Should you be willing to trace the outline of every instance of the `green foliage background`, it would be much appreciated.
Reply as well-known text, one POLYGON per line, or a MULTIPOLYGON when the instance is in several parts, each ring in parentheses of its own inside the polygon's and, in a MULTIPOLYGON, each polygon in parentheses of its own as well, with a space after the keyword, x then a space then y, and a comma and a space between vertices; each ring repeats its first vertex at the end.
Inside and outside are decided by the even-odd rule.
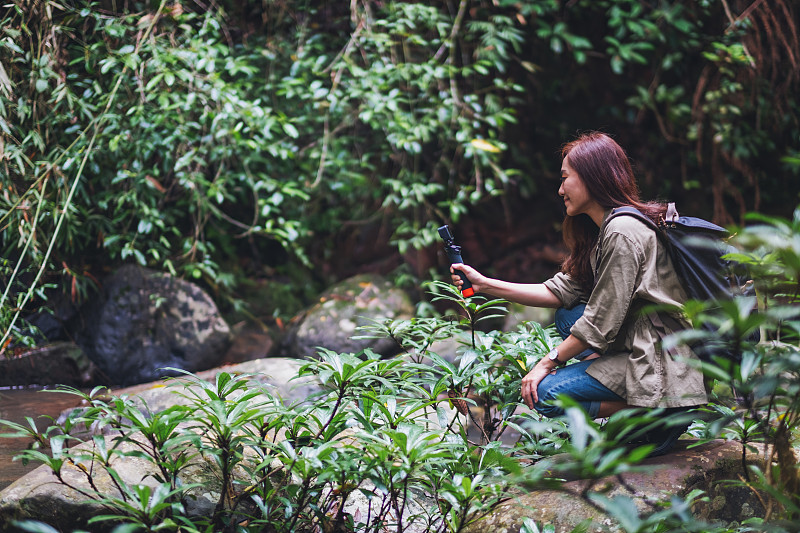
POLYGON ((3 330, 11 331, 16 312, 42 302, 51 283, 77 303, 89 295, 104 272, 131 261, 200 281, 222 300, 241 295, 248 280, 262 278, 290 285, 297 300, 358 267, 389 272, 406 261, 412 276, 422 276, 434 260, 407 261, 415 249, 429 251, 440 224, 489 225, 503 219, 502 231, 531 231, 514 222, 522 218, 550 227, 561 216, 555 190, 559 146, 581 130, 602 129, 615 135, 634 158, 645 196, 677 200, 682 210, 724 223, 741 222, 746 211, 786 215, 797 204, 800 143, 797 96, 800 54, 795 6, 790 2, 544 0, 291 2, 283 0, 202 2, 14 0, 3 12, 0 36, 0 226, 4 263, 3 330))

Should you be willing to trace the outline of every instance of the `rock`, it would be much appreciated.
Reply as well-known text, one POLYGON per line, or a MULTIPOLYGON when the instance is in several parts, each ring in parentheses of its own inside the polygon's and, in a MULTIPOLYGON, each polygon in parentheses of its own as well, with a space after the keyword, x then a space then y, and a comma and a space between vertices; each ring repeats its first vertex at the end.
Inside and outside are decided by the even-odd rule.
MULTIPOLYGON (((692 510, 694 517, 704 520, 740 521, 754 515, 764 517, 764 509, 757 495, 748 489, 739 489, 717 484, 722 480, 735 479, 741 472, 741 444, 731 441, 714 441, 692 448, 686 447, 694 441, 680 440, 674 451, 664 456, 644 460, 639 465, 649 467, 646 471, 630 472, 621 474, 625 487, 614 477, 597 480, 595 487, 612 486, 606 497, 629 496, 641 513, 651 513, 653 508, 647 503, 668 501, 671 495, 683 496, 695 489, 704 490, 712 500, 708 502, 698 502, 692 510)), ((579 495, 586 485, 585 480, 570 480, 563 484, 564 491, 541 490, 518 495, 466 529, 466 533, 498 533, 519 531, 525 519, 530 518, 541 524, 553 524, 556 533, 567 533, 585 520, 590 519, 594 523, 587 531, 594 532, 623 531, 607 516, 581 499, 579 495)))
POLYGON ((281 355, 304 358, 315 355, 319 346, 339 353, 355 353, 367 348, 386 356, 396 354, 400 349, 393 340, 387 338, 373 339, 356 339, 352 337, 366 334, 356 328, 380 321, 411 318, 414 308, 408 295, 378 275, 366 274, 352 277, 329 289, 320 296, 319 302, 293 319, 280 350, 281 355))
MULTIPOLYGON (((209 382, 213 381, 220 372, 226 372, 230 374, 252 374, 253 381, 263 385, 273 394, 279 397, 288 405, 293 403, 306 401, 316 393, 322 390, 321 386, 314 376, 298 378, 298 372, 304 361, 292 358, 275 357, 255 360, 239 364, 220 367, 211 370, 195 373, 197 377, 209 382)), ((155 413, 159 412, 172 405, 187 403, 184 399, 174 393, 176 387, 166 387, 164 381, 159 381, 121 389, 112 390, 112 394, 119 396, 124 395, 136 396, 146 403, 149 409, 155 413)))
POLYGON ((195 372, 211 368, 222 360, 230 342, 230 331, 211 298, 192 283, 136 266, 129 265, 121 268, 103 284, 104 290, 98 301, 89 303, 81 310, 84 321, 76 336, 78 343, 99 368, 109 385, 126 385, 151 381, 175 373, 163 369, 168 366, 195 372))
MULTIPOLYGON (((316 378, 312 376, 300 378, 298 372, 304 361, 292 358, 276 358, 254 360, 241 364, 225 366, 206 371, 196 373, 195 376, 207 382, 213 382, 219 373, 226 372, 233 375, 252 374, 252 381, 264 387, 272 394, 282 399, 285 405, 305 402, 323 390, 316 378)), ((155 414, 175 405, 189 405, 189 400, 177 393, 184 390, 178 381, 183 381, 181 377, 174 380, 164 380, 111 390, 110 394, 114 396, 127 396, 133 398, 142 409, 145 405, 147 410, 155 414)), ((71 413, 85 409, 85 405, 64 410, 57 419, 57 423, 63 424, 71 413)), ((94 429, 88 430, 84 427, 83 431, 75 433, 84 438, 97 433, 94 429)))
POLYGON ((258 359, 265 358, 270 356, 275 344, 273 338, 265 328, 257 326, 253 324, 238 324, 232 328, 232 334, 233 340, 231 345, 227 351, 222 362, 224 364, 236 364, 258 359))
MULTIPOLYGON (((112 529, 111 523, 87 525, 87 521, 94 516, 103 514, 108 510, 79 492, 60 483, 48 466, 42 465, 0 492, 0 531, 13 531, 11 522, 17 520, 37 520, 56 527, 61 531, 85 530, 88 526, 93 533, 103 532, 112 529)), ((189 492, 193 497, 187 499, 186 513, 190 516, 207 516, 213 512, 214 506, 212 499, 214 491, 219 494, 219 479, 207 473, 211 470, 206 468, 202 459, 198 456, 180 473, 179 478, 182 483, 200 483, 201 485, 189 492)), ((157 486, 155 479, 157 472, 154 463, 134 455, 140 449, 129 441, 117 445, 123 453, 130 453, 128 457, 113 456, 110 464, 127 486, 138 485, 157 486)), ((84 468, 91 469, 93 482, 98 493, 107 496, 121 497, 117 487, 105 469, 95 467, 87 460, 84 468)), ((66 483, 87 493, 93 493, 82 468, 67 462, 62 468, 61 475, 66 483)), ((89 442, 77 446, 89 450, 93 443, 89 442)), ((112 446, 111 437, 106 437, 108 448, 112 446)))
POLYGON ((0 386, 24 386, 37 385, 42 386, 56 384, 80 387, 90 385, 96 381, 97 368, 94 364, 76 344, 69 342, 59 342, 0 357, 0 386))

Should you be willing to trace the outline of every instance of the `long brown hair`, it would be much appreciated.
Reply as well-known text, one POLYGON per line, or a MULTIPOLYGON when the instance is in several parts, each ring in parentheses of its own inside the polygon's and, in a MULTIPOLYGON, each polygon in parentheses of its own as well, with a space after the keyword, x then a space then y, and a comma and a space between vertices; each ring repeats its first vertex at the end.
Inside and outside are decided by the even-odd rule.
MULTIPOLYGON (((633 206, 656 222, 666 213, 666 205, 660 202, 641 202, 638 188, 628 156, 619 144, 606 134, 599 132, 591 132, 582 135, 563 146, 561 153, 563 159, 569 156, 569 163, 586 187, 592 199, 605 209, 609 209, 621 206, 633 206)), ((563 225, 563 237, 570 253, 562 265, 562 270, 587 290, 592 290, 594 276, 590 263, 590 258, 598 239, 599 228, 586 213, 575 216, 566 216, 563 225)))

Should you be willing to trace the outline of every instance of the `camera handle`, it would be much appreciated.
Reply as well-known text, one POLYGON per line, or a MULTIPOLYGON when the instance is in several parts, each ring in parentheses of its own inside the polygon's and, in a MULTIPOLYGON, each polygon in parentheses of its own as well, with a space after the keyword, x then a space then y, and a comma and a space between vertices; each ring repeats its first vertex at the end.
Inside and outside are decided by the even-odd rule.
MULTIPOLYGON (((450 263, 451 264, 464 262, 461 256, 461 247, 454 244, 454 240, 446 224, 438 229, 440 235, 444 241, 444 249, 450 263)), ((457 269, 453 272, 458 275, 463 282, 461 289, 462 296, 467 297, 473 296, 475 293, 471 283, 466 276, 461 270, 457 269)))

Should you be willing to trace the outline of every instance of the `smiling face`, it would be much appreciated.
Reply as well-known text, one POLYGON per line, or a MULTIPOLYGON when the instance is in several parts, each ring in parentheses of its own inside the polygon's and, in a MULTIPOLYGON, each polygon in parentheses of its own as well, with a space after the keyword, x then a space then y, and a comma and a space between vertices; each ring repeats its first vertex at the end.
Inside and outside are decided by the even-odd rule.
POLYGON ((591 196, 583 181, 578 174, 569 163, 569 157, 567 156, 562 160, 561 184, 557 193, 563 198, 568 216, 576 216, 580 214, 586 214, 599 224, 597 217, 599 213, 599 220, 602 220, 603 213, 603 209, 591 196))

